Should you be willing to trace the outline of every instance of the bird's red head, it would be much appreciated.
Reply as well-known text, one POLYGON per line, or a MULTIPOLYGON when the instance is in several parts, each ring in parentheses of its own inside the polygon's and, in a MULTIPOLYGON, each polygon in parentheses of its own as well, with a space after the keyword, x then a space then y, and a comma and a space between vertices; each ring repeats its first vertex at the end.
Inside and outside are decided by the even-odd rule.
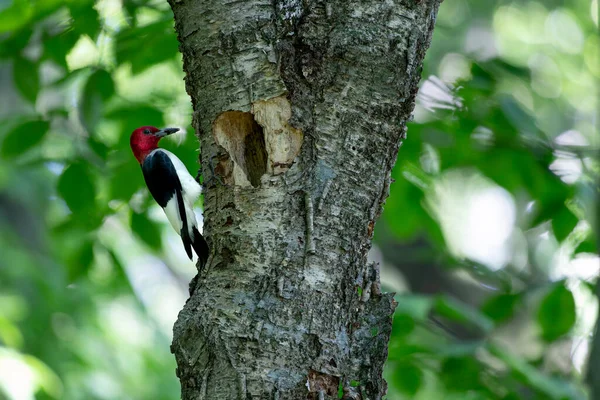
POLYGON ((166 128, 162 130, 152 126, 142 126, 133 131, 130 138, 130 145, 134 155, 140 164, 141 164, 147 155, 152 151, 158 147, 158 143, 161 138, 176 132, 180 129, 176 128, 166 128))

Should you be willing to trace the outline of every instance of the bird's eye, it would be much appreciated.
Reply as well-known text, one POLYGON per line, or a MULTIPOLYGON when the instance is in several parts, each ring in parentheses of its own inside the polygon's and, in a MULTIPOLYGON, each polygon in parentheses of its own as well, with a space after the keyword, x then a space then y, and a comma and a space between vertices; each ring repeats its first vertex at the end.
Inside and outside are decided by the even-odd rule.
POLYGON ((150 134, 150 130, 148 129, 146 129, 142 132, 145 134, 150 134))

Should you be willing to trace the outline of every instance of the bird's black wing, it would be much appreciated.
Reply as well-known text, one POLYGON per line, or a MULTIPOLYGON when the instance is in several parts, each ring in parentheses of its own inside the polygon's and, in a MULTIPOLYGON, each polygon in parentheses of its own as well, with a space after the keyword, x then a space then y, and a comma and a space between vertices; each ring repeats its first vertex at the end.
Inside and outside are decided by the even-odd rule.
POLYGON ((192 260, 192 240, 190 236, 187 224, 188 223, 182 193, 182 186, 174 166, 167 154, 159 149, 153 152, 147 156, 142 164, 142 169, 145 181, 150 192, 157 203, 164 209, 169 201, 175 196, 177 203, 180 218, 182 222, 182 226, 180 234, 188 257, 192 260))
POLYGON ((174 195, 181 193, 182 187, 175 168, 166 153, 157 150, 147 156, 142 164, 142 169, 145 181, 150 192, 157 203, 164 208, 174 195))

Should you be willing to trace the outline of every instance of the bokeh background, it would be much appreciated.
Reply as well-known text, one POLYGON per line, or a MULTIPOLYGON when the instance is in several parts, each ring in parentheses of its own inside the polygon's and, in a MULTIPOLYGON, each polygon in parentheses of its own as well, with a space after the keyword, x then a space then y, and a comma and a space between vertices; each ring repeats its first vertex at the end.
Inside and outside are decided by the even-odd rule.
MULTIPOLYGON (((598 255, 598 195, 600 138, 598 132, 600 41, 598 34, 598 0, 490 1, 447 0, 441 6, 433 41, 426 58, 416 112, 392 176, 396 179, 377 229, 371 257, 381 264, 384 289, 397 292, 398 302, 386 371, 390 399, 588 399, 584 378, 599 303, 593 292, 600 266, 598 255)), ((164 0, 7 0, 0 2, 0 399, 179 399, 174 359, 169 352, 172 325, 187 296, 187 285, 195 270, 165 218, 146 193, 139 167, 130 153, 127 137, 137 125, 178 126, 186 132, 163 146, 177 153, 192 171, 196 168, 198 144, 190 125, 192 108, 184 87, 181 62, 170 9, 164 0)))

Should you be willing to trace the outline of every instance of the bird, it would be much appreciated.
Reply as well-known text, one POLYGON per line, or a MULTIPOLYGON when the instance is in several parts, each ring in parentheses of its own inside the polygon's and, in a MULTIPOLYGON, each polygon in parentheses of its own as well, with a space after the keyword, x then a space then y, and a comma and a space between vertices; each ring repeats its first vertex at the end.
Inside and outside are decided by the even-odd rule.
POLYGON ((197 255, 200 262, 200 269, 204 268, 208 259, 209 249, 207 242, 198 230, 196 218, 193 209, 193 205, 198 198, 202 190, 200 184, 192 177, 183 163, 175 154, 158 146, 159 141, 164 137, 179 131, 179 128, 169 128, 159 129, 153 126, 142 126, 133 131, 130 138, 130 145, 134 156, 140 164, 145 182, 151 195, 165 213, 171 225, 181 237, 187 256, 193 261, 192 248, 197 255))

